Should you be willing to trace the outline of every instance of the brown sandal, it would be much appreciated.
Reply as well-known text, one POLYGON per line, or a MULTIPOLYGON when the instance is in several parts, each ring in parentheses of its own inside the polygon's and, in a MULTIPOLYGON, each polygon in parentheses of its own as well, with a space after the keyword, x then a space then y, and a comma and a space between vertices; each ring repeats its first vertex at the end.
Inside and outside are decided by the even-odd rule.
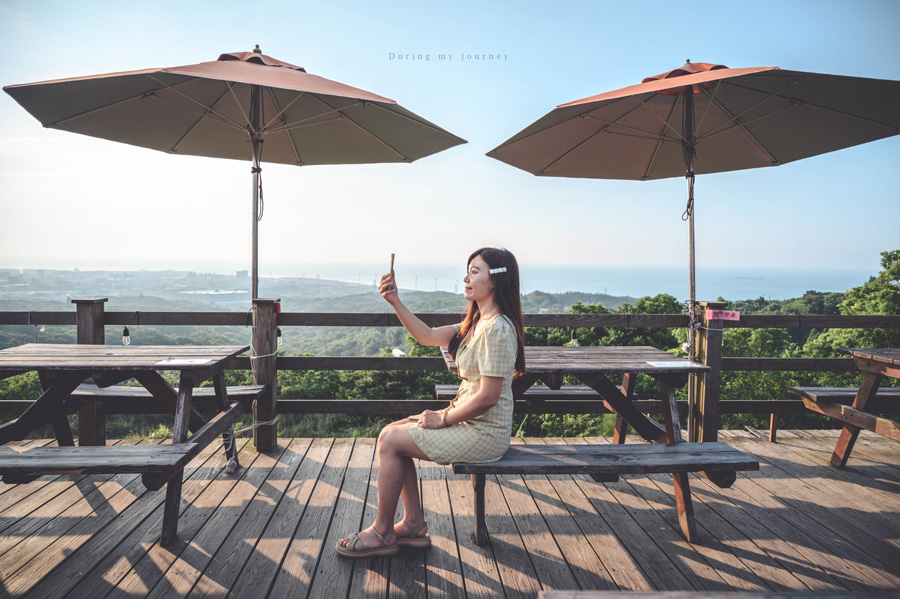
POLYGON ((396 544, 401 546, 419 548, 426 548, 431 546, 431 539, 429 535, 417 536, 420 530, 427 526, 427 522, 423 521, 416 525, 411 525, 404 523, 410 535, 400 535, 395 532, 396 540, 396 544))
POLYGON ((380 541, 380 545, 373 548, 366 547, 359 537, 359 533, 354 533, 348 537, 348 543, 346 547, 341 546, 340 543, 336 544, 335 551, 342 556, 355 559, 360 558, 376 556, 388 556, 395 555, 399 550, 399 546, 396 537, 394 543, 388 543, 383 535, 373 526, 371 530, 376 537, 380 541))

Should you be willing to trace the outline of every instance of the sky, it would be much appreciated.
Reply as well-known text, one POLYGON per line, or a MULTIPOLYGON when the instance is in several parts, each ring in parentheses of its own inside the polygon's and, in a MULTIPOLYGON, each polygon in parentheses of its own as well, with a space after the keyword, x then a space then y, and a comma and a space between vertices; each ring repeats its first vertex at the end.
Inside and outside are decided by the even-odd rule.
MULTIPOLYGON (((260 227, 260 274, 297 275, 310 263, 386 264, 395 252, 398 264, 461 264, 473 249, 488 245, 512 249, 521 264, 559 265, 688 266, 688 229, 682 221, 686 183, 680 178, 646 182, 539 178, 486 157, 486 153, 558 105, 637 83, 643 78, 681 66, 686 59, 735 67, 772 66, 795 70, 900 80, 900 3, 890 0, 756 2, 456 1, 233 2, 0 0, 0 38, 5 39, 0 85, 211 61, 224 52, 249 51, 258 43, 264 53, 322 76, 390 98, 469 142, 410 164, 298 167, 263 164, 265 211, 260 227), (438 54, 495 55, 493 60, 438 61, 438 54)), ((173 155, 44 128, 4 92, 0 99, 0 268, 125 269, 166 268, 226 272, 250 268, 251 185, 250 162, 173 155)), ((777 167, 699 176, 695 187, 697 267, 869 269, 876 274, 881 251, 900 248, 900 137, 895 137, 777 167)))

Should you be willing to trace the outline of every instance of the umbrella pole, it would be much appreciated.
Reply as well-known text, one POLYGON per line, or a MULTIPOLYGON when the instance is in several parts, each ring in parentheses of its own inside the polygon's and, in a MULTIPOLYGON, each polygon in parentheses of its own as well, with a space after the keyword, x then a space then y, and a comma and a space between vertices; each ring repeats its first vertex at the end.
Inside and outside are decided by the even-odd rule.
MULTIPOLYGON (((683 97, 683 138, 682 145, 685 164, 688 196, 686 212, 689 228, 689 291, 688 314, 689 318, 688 339, 689 360, 694 361, 696 357, 696 333, 698 329, 696 294, 695 263, 694 190, 695 175, 693 167, 693 162, 695 151, 693 86, 684 87, 683 97)), ((698 402, 697 393, 697 375, 690 374, 688 384, 688 414, 687 425, 689 442, 696 442, 697 438, 695 406, 698 402)))
POLYGON ((251 112, 250 119, 251 123, 252 157, 252 229, 251 252, 252 256, 251 265, 252 300, 258 299, 258 233, 259 211, 259 188, 261 140, 258 134, 260 123, 260 87, 255 85, 251 87, 251 112))

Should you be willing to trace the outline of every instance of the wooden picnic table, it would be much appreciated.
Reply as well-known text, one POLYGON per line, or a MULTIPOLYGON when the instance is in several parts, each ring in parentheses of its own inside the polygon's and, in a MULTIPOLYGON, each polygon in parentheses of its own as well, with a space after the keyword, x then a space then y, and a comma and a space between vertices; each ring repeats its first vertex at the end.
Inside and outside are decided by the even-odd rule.
POLYGON ((240 402, 230 404, 224 378, 224 369, 232 358, 248 350, 250 346, 130 346, 28 344, 0 351, 0 378, 28 371, 38 371, 45 392, 19 418, 0 426, 0 444, 24 439, 29 433, 46 424, 53 425, 59 447, 38 448, 20 452, 11 447, 0 447, 0 471, 6 483, 26 483, 43 474, 142 473, 144 485, 152 491, 167 485, 162 527, 161 544, 168 545, 176 539, 183 470, 188 461, 220 434, 224 436, 228 457, 236 460, 236 449, 231 427, 242 412, 240 402), (135 378, 157 400, 174 414, 173 441, 171 445, 112 447, 76 447, 66 416, 73 392, 88 378, 101 389, 135 378), (208 421, 191 406, 194 387, 209 379, 213 380, 218 413, 208 421), (158 371, 179 371, 178 390, 174 389, 158 371))
POLYGON ((840 468, 844 468, 862 427, 900 442, 900 425, 895 421, 885 418, 880 418, 867 408, 874 405, 874 400, 879 393, 879 388, 885 376, 900 380, 900 348, 876 348, 872 349, 848 348, 840 351, 851 355, 859 369, 864 373, 863 380, 850 407, 827 401, 819 401, 803 396, 805 405, 810 409, 830 416, 845 422, 831 459, 831 465, 840 468))
MULTIPOLYGON (((674 390, 685 385, 690 374, 703 374, 711 371, 708 366, 681 358, 650 346, 580 347, 557 347, 529 346, 525 349, 526 373, 512 382, 514 399, 540 403, 542 395, 526 393, 536 383, 541 382, 551 389, 560 390, 565 375, 571 375, 594 391, 607 408, 618 415, 614 445, 601 447, 581 446, 513 446, 500 461, 483 464, 454 464, 454 472, 472 474, 476 492, 476 541, 485 542, 487 535, 484 528, 483 501, 484 475, 488 473, 586 473, 603 482, 614 482, 620 473, 672 473, 678 517, 684 536, 691 542, 696 536, 688 477, 689 472, 702 472, 717 485, 728 488, 736 479, 736 470, 758 469, 758 461, 722 443, 683 444, 674 390), (635 382, 638 374, 646 374, 657 380, 660 386, 659 398, 663 405, 664 426, 639 411, 633 404, 635 382), (652 446, 623 446, 626 426, 631 426, 643 439, 662 445, 652 446), (609 379, 610 375, 622 375, 621 387, 609 379)), ((450 369, 456 370, 456 364, 444 348, 444 359, 450 369)))

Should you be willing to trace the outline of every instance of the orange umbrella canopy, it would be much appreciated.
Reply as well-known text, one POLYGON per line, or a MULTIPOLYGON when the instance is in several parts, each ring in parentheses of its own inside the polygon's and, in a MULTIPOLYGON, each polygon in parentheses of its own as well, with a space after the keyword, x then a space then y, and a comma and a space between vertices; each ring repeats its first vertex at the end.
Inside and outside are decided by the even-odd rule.
POLYGON ((784 70, 774 67, 735 68, 689 61, 683 67, 644 80, 639 84, 561 105, 486 154, 491 157, 539 176, 644 180, 685 176, 685 145, 693 150, 693 172, 700 174, 778 165, 891 136, 900 134, 900 82, 784 70))
POLYGON ((251 157, 251 136, 264 140, 263 161, 298 165, 409 162, 466 142, 387 98, 311 74, 304 69, 254 51, 223 54, 215 61, 170 68, 151 69, 8 86, 3 89, 45 126, 173 153, 245 160, 251 157), (261 89, 259 125, 252 124, 251 89, 261 89))
POLYGON ((302 166, 311 165, 410 162, 467 142, 384 97, 308 73, 304 69, 262 54, 258 47, 252 52, 224 53, 215 61, 177 67, 123 72, 3 87, 5 91, 45 126, 171 153, 252 161, 253 185, 251 294, 256 299, 258 291, 258 224, 261 198, 259 177, 261 161, 302 166))

